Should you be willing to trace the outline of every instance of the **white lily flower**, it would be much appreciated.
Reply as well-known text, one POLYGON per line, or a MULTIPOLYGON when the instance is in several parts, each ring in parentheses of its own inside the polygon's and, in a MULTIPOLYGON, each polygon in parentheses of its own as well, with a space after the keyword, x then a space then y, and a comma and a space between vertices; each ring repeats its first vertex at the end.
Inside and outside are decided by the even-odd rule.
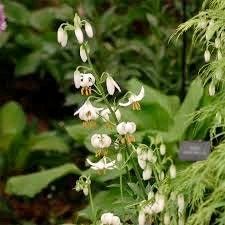
POLYGON ((121 122, 121 123, 117 125, 117 131, 120 135, 133 134, 136 130, 136 124, 133 122, 121 122))
POLYGON ((145 225, 146 219, 145 214, 143 210, 142 209, 139 213, 138 220, 138 224, 141 225, 145 225))
POLYGON ((79 89, 81 86, 81 94, 84 95, 91 95, 91 89, 92 91, 91 87, 94 85, 95 81, 95 77, 90 73, 80 73, 77 69, 74 73, 74 83, 76 88, 79 89))
POLYGON ((122 136, 123 136, 125 137, 121 139, 122 144, 123 142, 124 144, 126 140, 128 144, 129 143, 136 141, 135 140, 135 139, 133 135, 132 135, 136 130, 136 124, 133 122, 121 122, 121 123, 117 125, 117 132, 122 136))
POLYGON ((141 90, 138 95, 133 94, 132 93, 128 99, 128 102, 124 103, 119 103, 120 106, 124 106, 125 107, 131 105, 132 105, 132 109, 135 110, 139 110, 141 109, 139 101, 141 101, 144 97, 144 88, 142 85, 141 90))
POLYGON ((62 47, 65 47, 67 45, 68 37, 67 33, 61 26, 58 28, 57 35, 57 40, 59 44, 61 44, 62 47))
POLYGON ((105 157, 102 158, 102 159, 95 163, 91 162, 88 158, 87 160, 88 164, 92 166, 90 167, 94 170, 111 170, 117 167, 116 166, 115 163, 117 162, 114 160, 110 162, 107 162, 107 158, 105 157))
POLYGON ((87 56, 85 49, 83 45, 81 45, 80 48, 80 56, 83 62, 86 62, 88 57, 87 56))
POLYGON ((88 37, 91 38, 93 37, 93 30, 91 24, 89 22, 85 21, 85 30, 88 37))
POLYGON ((111 144, 112 142, 110 137, 106 134, 95 134, 93 135, 92 135, 91 139, 91 143, 93 147, 97 149, 96 157, 97 156, 102 156, 106 155, 107 149, 111 144))
MULTIPOLYGON (((101 116, 104 122, 109 122, 110 120, 110 116, 111 112, 108 108, 106 109, 105 109, 100 112, 100 116, 101 116)), ((121 114, 119 109, 118 108, 117 111, 115 107, 112 107, 112 109, 114 112, 118 121, 121 119, 121 114)))
MULTIPOLYGON (((99 111, 103 109, 102 108, 98 108, 93 106, 89 100, 85 100, 87 101, 74 113, 74 116, 78 114, 80 119, 84 121, 83 125, 85 126, 83 127, 90 126, 88 125, 92 126, 92 122, 96 120, 99 116, 99 111)), ((94 123, 93 125, 95 125, 94 123)))
POLYGON ((172 164, 169 169, 170 176, 172 179, 176 177, 176 168, 174 164, 172 164))
POLYGON ((145 160, 144 160, 139 157, 138 158, 138 163, 142 170, 143 169, 144 170, 145 169, 147 164, 145 160))
POLYGON ((117 215, 116 217, 113 213, 104 213, 103 215, 102 213, 101 220, 101 225, 121 225, 120 219, 117 215))
POLYGON ((80 27, 78 26, 76 26, 74 31, 75 33, 75 35, 79 44, 82 44, 84 40, 83 33, 80 27))
POLYGON ((115 80, 109 75, 108 75, 106 79, 106 82, 107 90, 109 94, 109 95, 113 95, 115 91, 116 88, 120 93, 121 91, 121 90, 119 86, 115 80))
POLYGON ((165 204, 165 199, 163 195, 157 193, 155 196, 155 202, 152 206, 152 209, 154 213, 159 213, 163 211, 165 204))

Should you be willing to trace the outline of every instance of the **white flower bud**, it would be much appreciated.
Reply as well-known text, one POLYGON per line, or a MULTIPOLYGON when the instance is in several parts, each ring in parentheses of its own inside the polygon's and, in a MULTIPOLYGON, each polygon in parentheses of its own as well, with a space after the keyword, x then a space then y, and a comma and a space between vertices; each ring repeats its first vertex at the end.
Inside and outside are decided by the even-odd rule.
POLYGON ((86 62, 87 60, 87 55, 85 49, 85 48, 82 44, 80 47, 80 56, 83 62, 86 62))
POLYGON ((185 203, 183 194, 179 194, 177 198, 178 212, 181 213, 184 211, 185 203))
POLYGON ((83 190, 84 195, 87 196, 88 196, 88 188, 86 187, 84 187, 83 190))
POLYGON ((115 80, 109 75, 108 74, 106 81, 107 90, 109 94, 109 95, 113 95, 116 89, 120 92, 121 92, 121 90, 119 86, 115 80))
POLYGON ((57 35, 57 40, 59 44, 61 44, 62 47, 65 47, 67 45, 68 37, 67 33, 61 26, 58 28, 57 35))
POLYGON ((164 216, 164 225, 169 225, 170 223, 170 218, 169 213, 165 213, 164 216))
POLYGON ((204 54, 205 62, 209 62, 211 57, 211 55, 208 49, 207 49, 204 54))
POLYGON ((122 155, 123 154, 119 153, 117 155, 117 160, 118 162, 122 161, 122 155))
POLYGON ((161 181, 164 180, 165 176, 164 172, 162 171, 161 170, 160 176, 161 177, 159 177, 161 181))
POLYGON ((143 176, 143 180, 149 180, 151 178, 152 174, 152 170, 148 165, 144 170, 142 176, 143 176))
POLYGON ((141 225, 145 225, 146 217, 145 218, 145 213, 141 210, 139 213, 138 220, 138 224, 141 225))
POLYGON ((213 82, 211 82, 209 86, 209 94, 210 96, 214 96, 215 94, 215 86, 213 82))
POLYGON ((112 224, 113 216, 114 216, 113 213, 104 213, 103 215, 102 213, 101 220, 102 224, 107 225, 108 224, 112 224))
POLYGON ((166 151, 166 147, 165 144, 161 144, 160 147, 160 153, 162 156, 165 155, 166 151))
POLYGON ((170 176, 172 179, 176 177, 176 168, 174 164, 172 164, 169 169, 170 176))
POLYGON ((215 118, 216 124, 221 124, 222 120, 222 117, 220 112, 217 112, 215 118))
POLYGON ((75 33, 75 35, 77 39, 79 44, 82 44, 84 40, 83 35, 83 33, 80 27, 78 26, 76 26, 74 31, 75 33))
POLYGON ((146 161, 141 159, 138 155, 138 163, 141 168, 141 169, 145 169, 146 165, 146 161))
POLYGON ((88 37, 91 38, 93 37, 93 30, 91 24, 89 22, 85 21, 85 30, 88 37))

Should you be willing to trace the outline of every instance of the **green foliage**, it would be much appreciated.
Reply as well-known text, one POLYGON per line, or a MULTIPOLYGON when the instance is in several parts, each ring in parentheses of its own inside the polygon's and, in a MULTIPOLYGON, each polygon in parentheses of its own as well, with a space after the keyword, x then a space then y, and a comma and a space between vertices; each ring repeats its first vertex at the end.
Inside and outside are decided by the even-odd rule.
POLYGON ((52 182, 55 180, 68 174, 80 174, 80 170, 73 164, 66 164, 61 166, 47 170, 30 174, 28 175, 22 175, 14 177, 12 177, 7 181, 6 188, 6 192, 10 194, 14 194, 20 196, 34 197, 35 195, 39 193, 52 182))

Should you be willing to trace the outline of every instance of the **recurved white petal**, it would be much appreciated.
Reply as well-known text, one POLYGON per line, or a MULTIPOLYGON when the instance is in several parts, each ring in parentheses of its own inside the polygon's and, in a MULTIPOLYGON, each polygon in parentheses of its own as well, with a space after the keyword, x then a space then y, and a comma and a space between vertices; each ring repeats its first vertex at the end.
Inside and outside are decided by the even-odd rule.
POLYGON ((140 91, 138 95, 136 97, 136 101, 141 101, 144 97, 144 87, 142 86, 140 91))
POLYGON ((80 88, 81 74, 79 71, 80 70, 76 70, 74 73, 74 83, 76 88, 80 88))

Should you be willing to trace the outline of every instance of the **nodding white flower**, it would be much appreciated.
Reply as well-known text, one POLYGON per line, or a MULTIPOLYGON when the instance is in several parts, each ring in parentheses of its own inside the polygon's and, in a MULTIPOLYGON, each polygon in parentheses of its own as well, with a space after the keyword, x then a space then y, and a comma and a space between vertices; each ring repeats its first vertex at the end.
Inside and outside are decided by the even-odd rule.
POLYGON ((138 220, 138 224, 141 225, 145 225, 146 219, 145 214, 143 210, 142 209, 139 213, 138 220))
POLYGON ((204 54, 205 62, 209 62, 211 57, 211 55, 208 49, 207 49, 204 54))
POLYGON ((165 144, 161 144, 160 147, 160 153, 162 156, 165 155, 166 151, 166 147, 165 144))
MULTIPOLYGON (((111 112, 108 108, 106 109, 105 109, 100 112, 100 116, 101 116, 104 122, 109 122, 110 120, 110 116, 111 112)), ((112 109, 114 112, 118 121, 121 119, 121 115, 120 110, 115 108, 116 107, 112 107, 112 109)))
POLYGON ((78 114, 80 119, 84 121, 83 125, 85 126, 83 127, 90 127, 95 125, 94 121, 98 118, 99 114, 99 111, 103 109, 102 108, 98 108, 94 107, 88 99, 74 114, 74 116, 78 114))
POLYGON ((120 135, 133 134, 136 130, 136 124, 133 122, 121 122, 121 123, 117 125, 117 131, 120 135))
POLYGON ((116 88, 120 93, 121 91, 121 90, 119 86, 115 80, 109 75, 108 75, 106 79, 106 82, 107 90, 109 94, 109 95, 113 95, 115 91, 116 88))
POLYGON ((128 143, 134 142, 135 140, 134 136, 132 135, 136 130, 136 124, 133 122, 121 122, 121 123, 117 125, 117 132, 121 135, 123 136, 124 134, 124 138, 121 139, 121 142, 124 143, 125 143, 125 141, 128 143))
POLYGON ((163 195, 158 193, 156 193, 155 198, 155 202, 152 206, 152 209, 154 213, 158 213, 162 211, 163 211, 165 204, 165 199, 163 195))
POLYGON ((93 37, 93 30, 91 24, 89 22, 85 21, 85 30, 88 37, 91 38, 93 37))
POLYGON ((91 91, 92 91, 91 87, 94 85, 95 81, 95 77, 90 73, 80 73, 79 70, 76 70, 74 73, 74 83, 76 88, 79 89, 81 86, 81 94, 84 95, 91 95, 91 91))
POLYGON ((80 47, 80 56, 83 62, 86 62, 88 58, 87 55, 86 50, 85 52, 85 48, 82 44, 80 47))
POLYGON ((140 110, 141 108, 139 101, 141 101, 144 97, 144 87, 142 86, 140 91, 138 95, 133 94, 132 93, 128 99, 128 102, 124 103, 119 103, 120 106, 124 106, 125 107, 131 105, 132 105, 132 109, 135 110, 140 110))
POLYGON ((148 166, 143 170, 142 177, 143 175, 143 180, 149 180, 151 178, 152 174, 152 170, 150 166, 148 166))
POLYGON ((169 169, 170 176, 172 179, 176 177, 176 168, 174 164, 172 164, 169 169))
POLYGON ((67 45, 68 37, 67 33, 61 26, 58 28, 57 35, 57 40, 59 44, 61 44, 62 47, 65 47, 67 45))
POLYGON ((91 162, 88 158, 87 160, 88 164, 92 166, 90 167, 94 170, 111 170, 117 167, 116 166, 115 163, 117 162, 114 160, 110 162, 108 161, 106 157, 103 157, 102 159, 95 163, 91 162))
POLYGON ((120 219, 117 215, 116 217, 113 213, 104 213, 103 215, 102 213, 101 220, 101 225, 121 225, 120 219))
POLYGON ((164 216, 164 225, 169 225, 170 223, 170 218, 169 213, 165 213, 164 216))
POLYGON ((184 211, 185 203, 184 199, 184 195, 183 194, 179 194, 177 198, 178 212, 181 213, 184 211))
POLYGON ((138 163, 142 170, 143 169, 144 170, 145 169, 147 164, 146 160, 140 159, 142 158, 138 156, 138 163))
POLYGON ((211 82, 209 86, 209 94, 210 96, 214 96, 215 94, 215 87, 214 82, 211 82))
POLYGON ((76 37, 79 44, 82 44, 84 40, 83 33, 80 27, 78 26, 76 26, 74 30, 75 34, 76 37))
POLYGON ((96 152, 96 156, 102 156, 106 155, 107 151, 107 148, 111 145, 111 141, 112 142, 110 137, 106 134, 94 134, 91 138, 91 143, 94 148, 98 149, 97 154, 96 152))

